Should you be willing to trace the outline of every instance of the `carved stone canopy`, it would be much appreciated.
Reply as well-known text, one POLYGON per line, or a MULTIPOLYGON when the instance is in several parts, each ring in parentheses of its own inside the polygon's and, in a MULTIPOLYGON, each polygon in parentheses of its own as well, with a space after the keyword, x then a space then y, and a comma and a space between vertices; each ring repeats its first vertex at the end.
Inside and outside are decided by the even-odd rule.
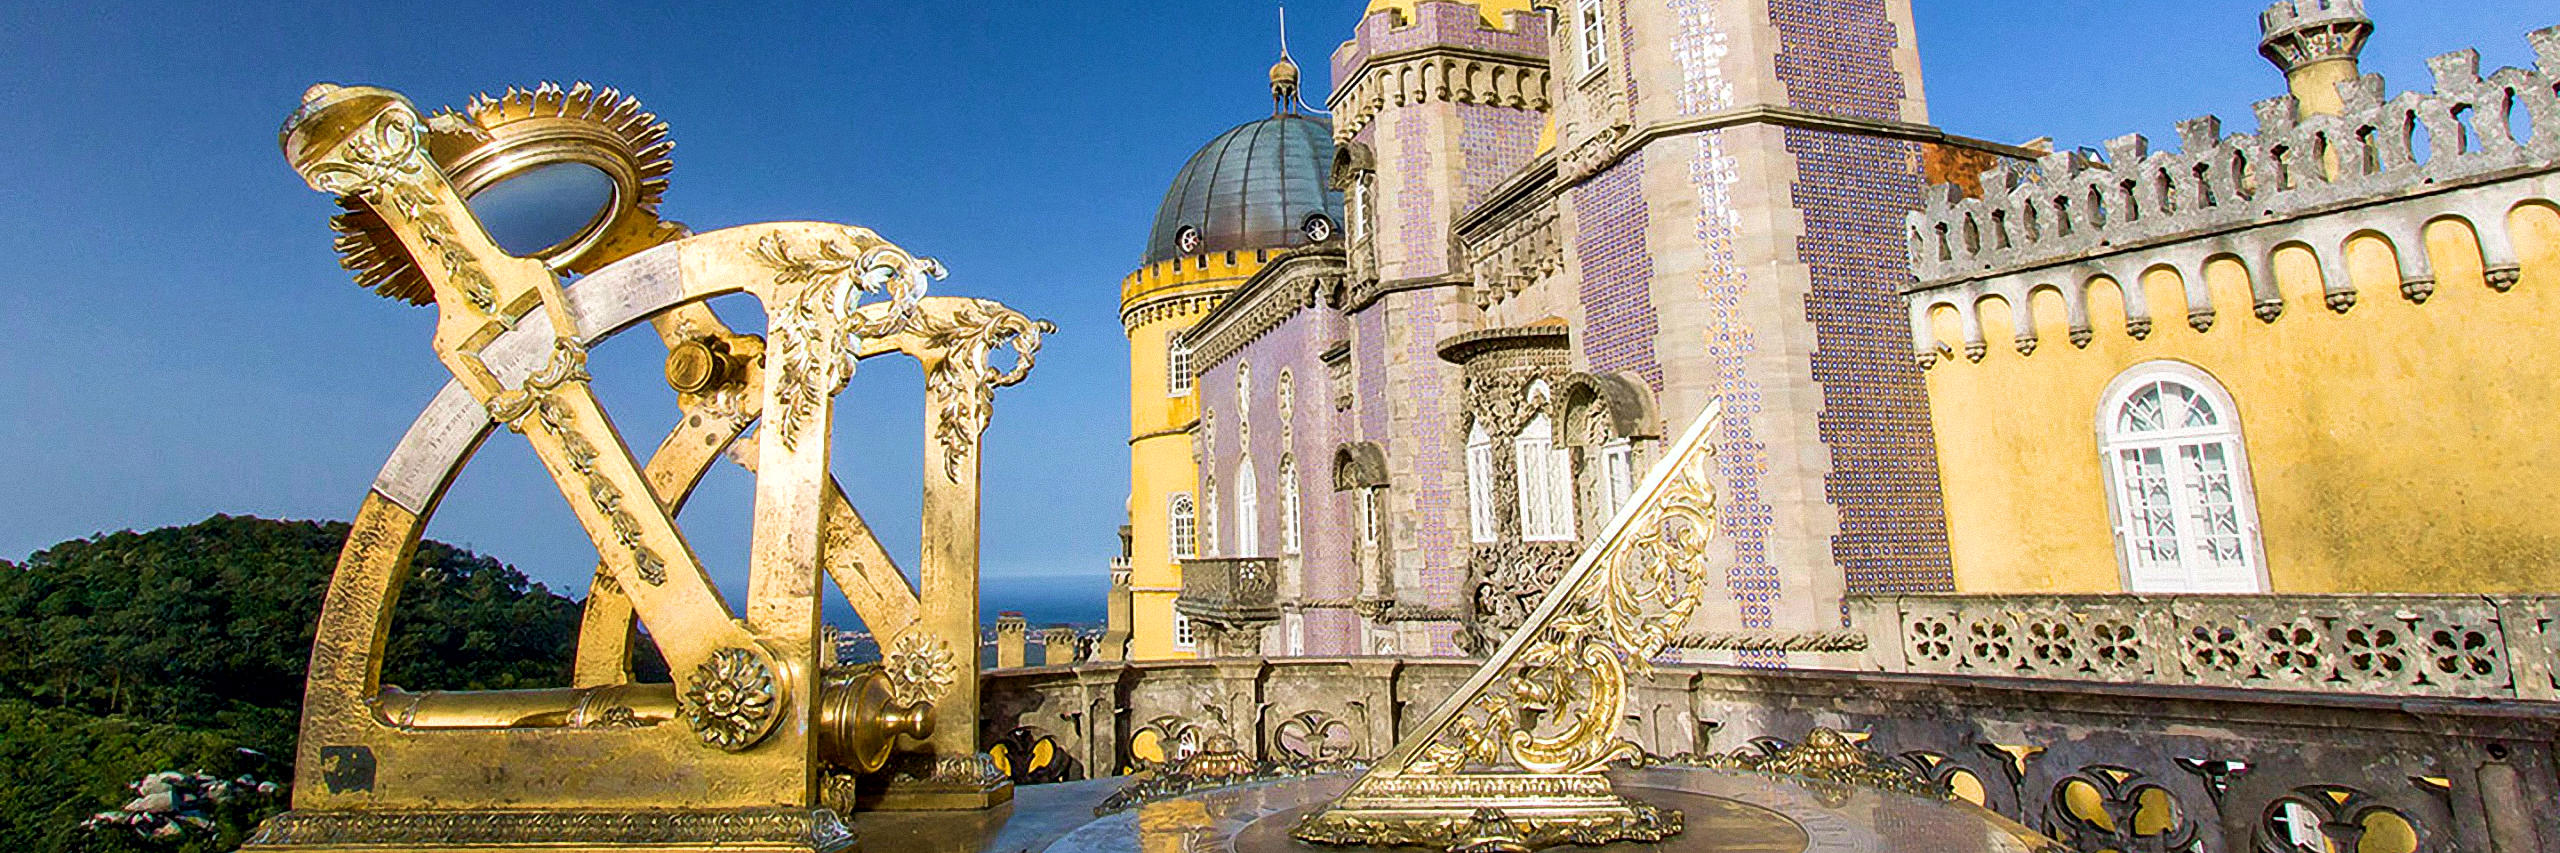
POLYGON ((1335 491, 1384 487, 1388 485, 1387 468, 1382 448, 1374 442, 1356 442, 1340 445, 1334 455, 1333 474, 1335 491))
POLYGON ((1639 381, 1620 373, 1599 374, 1575 373, 1566 378, 1560 390, 1560 397, 1569 411, 1595 405, 1605 412, 1613 435, 1629 438, 1659 438, 1661 432, 1649 389, 1639 381))

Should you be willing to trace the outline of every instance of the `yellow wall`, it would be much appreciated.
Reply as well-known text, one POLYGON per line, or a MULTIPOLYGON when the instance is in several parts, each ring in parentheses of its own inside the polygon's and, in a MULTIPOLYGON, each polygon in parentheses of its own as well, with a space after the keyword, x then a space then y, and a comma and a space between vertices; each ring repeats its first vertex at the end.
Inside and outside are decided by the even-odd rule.
POLYGON ((2426 232, 2438 288, 2423 306, 2403 298, 2391 244, 2373 236, 2351 241, 2345 253, 2359 299, 2344 316, 2327 309, 2312 252, 2338 252, 2337 246, 2283 252, 2275 264, 2286 307, 2271 325, 2251 315, 2245 270, 2234 260, 2209 263, 2205 274, 2218 315, 2208 333, 2190 329, 2179 275, 2163 269, 2140 278, 2156 319, 2148 340, 2130 338, 2115 283, 2102 278, 2087 283, 2094 340, 2085 351, 2072 347, 2060 293, 2040 290, 2030 303, 2039 345, 2030 356, 2017 352, 2009 307, 1992 296, 1980 308, 1988 354, 1970 363, 1952 309, 1928 320, 1945 356, 1927 374, 1959 590, 1966 593, 2115 592, 2123 590, 2096 433, 2099 398, 2122 370, 2157 359, 2182 360, 2214 376, 2236 400, 2273 593, 2546 591, 2560 580, 2560 442, 2560 212, 2529 205, 2510 218, 2524 276, 2510 293, 2488 288, 2473 232, 2458 221, 2438 222, 2426 232))
POLYGON ((1239 285, 1268 261, 1269 252, 1245 251, 1157 262, 1130 274, 1122 284, 1122 311, 1130 341, 1131 463, 1128 512, 1132 533, 1130 562, 1132 595, 1130 658, 1137 661, 1191 657, 1190 653, 1175 650, 1172 640, 1173 603, 1181 583, 1180 570, 1171 555, 1167 508, 1172 494, 1196 490, 1197 476, 1188 432, 1198 418, 1196 393, 1179 397, 1167 396, 1167 353, 1172 337, 1190 328, 1208 312, 1208 303, 1239 285), (1176 306, 1171 310, 1151 310, 1160 306, 1176 306))

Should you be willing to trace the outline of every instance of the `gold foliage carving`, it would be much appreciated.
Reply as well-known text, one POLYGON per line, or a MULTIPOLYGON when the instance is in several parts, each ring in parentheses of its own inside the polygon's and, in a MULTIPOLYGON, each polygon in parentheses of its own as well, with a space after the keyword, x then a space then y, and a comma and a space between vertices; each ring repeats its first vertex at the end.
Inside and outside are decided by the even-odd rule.
POLYGON ((822 240, 809 247, 796 247, 779 235, 768 235, 749 250, 752 257, 773 272, 773 283, 796 295, 777 309, 770 326, 780 357, 775 425, 778 437, 786 449, 795 448, 820 398, 840 391, 853 374, 861 339, 903 332, 914 319, 913 305, 926 293, 929 281, 947 274, 937 261, 916 258, 885 242, 867 251, 849 250, 833 240, 822 240), (857 315, 862 296, 886 292, 894 309, 867 319, 857 315))

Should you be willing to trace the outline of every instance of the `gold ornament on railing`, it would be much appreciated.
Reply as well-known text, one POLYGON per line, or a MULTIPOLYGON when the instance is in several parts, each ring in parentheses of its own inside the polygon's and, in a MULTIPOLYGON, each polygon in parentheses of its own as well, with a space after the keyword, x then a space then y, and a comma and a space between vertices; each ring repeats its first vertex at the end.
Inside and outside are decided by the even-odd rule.
POLYGON ((1720 423, 1720 406, 1711 405, 1688 429, 1596 543, 1585 551, 1526 621, 1482 667, 1423 724, 1355 782, 1342 798, 1300 824, 1293 834, 1305 841, 1345 845, 1434 847, 1458 853, 1660 840, 1682 831, 1680 813, 1620 796, 1602 774, 1611 762, 1641 757, 1636 745, 1616 733, 1626 708, 1628 679, 1650 672, 1653 658, 1672 646, 1704 599, 1716 519, 1712 434, 1720 423))

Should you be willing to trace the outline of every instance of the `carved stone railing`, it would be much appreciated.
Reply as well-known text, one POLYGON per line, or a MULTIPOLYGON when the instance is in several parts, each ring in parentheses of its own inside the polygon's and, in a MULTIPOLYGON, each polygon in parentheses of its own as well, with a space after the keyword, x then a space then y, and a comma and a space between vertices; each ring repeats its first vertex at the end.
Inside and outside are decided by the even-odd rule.
MULTIPOLYGON (((2418 845, 2361 848, 2560 853, 2560 779, 2554 775, 2560 704, 2532 701, 2393 697, 1879 672, 1749 670, 1662 664, 1630 684, 1630 712, 1620 731, 1650 755, 1731 753, 1764 738, 1801 740, 1817 725, 1851 733, 1869 748, 2002 814, 2081 849, 2202 851, 2206 853, 2308 849, 2357 850, 2357 834, 2408 827, 2418 845), (2305 848, 2290 843, 2303 832, 2325 835, 2334 846, 2305 848)), ((1338 658, 1238 659, 997 670, 982 674, 985 740, 1019 755, 1054 755, 1046 764, 1015 767, 1026 782, 1109 775, 1171 759, 1219 734, 1231 737, 1253 761, 1293 764, 1374 759, 1462 683, 1478 662, 1453 659, 1338 658)))
POLYGON ((1176 602, 1176 609, 1195 620, 1205 620, 1228 626, 1254 625, 1275 621, 1281 616, 1277 595, 1278 561, 1273 558, 1208 558, 1183 560, 1183 585, 1176 602))
POLYGON ((2545 699, 2560 698, 2553 663, 2560 650, 2560 597, 2207 595, 2153 596, 1913 595, 1852 599, 1852 620, 1869 635, 1871 656, 1882 669, 1907 672, 2389 695, 2545 699))

